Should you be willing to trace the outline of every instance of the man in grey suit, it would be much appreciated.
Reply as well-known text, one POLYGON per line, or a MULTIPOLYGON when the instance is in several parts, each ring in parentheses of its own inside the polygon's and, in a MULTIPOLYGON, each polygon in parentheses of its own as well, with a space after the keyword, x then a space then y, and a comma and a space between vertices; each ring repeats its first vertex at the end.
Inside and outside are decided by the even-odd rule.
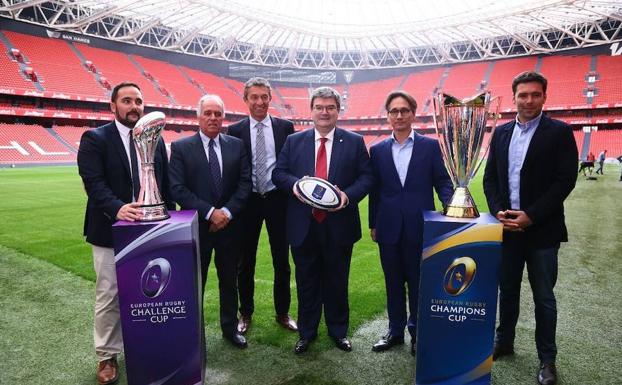
POLYGON ((199 100, 198 115, 200 130, 197 134, 174 142, 171 147, 170 176, 173 199, 185 210, 192 209, 198 210, 202 281, 204 288, 212 252, 215 251, 215 261, 219 283, 220 303, 220 321, 223 337, 239 348, 247 348, 247 341, 237 330, 237 267, 241 250, 239 239, 241 235, 239 216, 251 191, 250 171, 242 140, 220 133, 225 114, 223 101, 217 95, 205 95, 199 100))

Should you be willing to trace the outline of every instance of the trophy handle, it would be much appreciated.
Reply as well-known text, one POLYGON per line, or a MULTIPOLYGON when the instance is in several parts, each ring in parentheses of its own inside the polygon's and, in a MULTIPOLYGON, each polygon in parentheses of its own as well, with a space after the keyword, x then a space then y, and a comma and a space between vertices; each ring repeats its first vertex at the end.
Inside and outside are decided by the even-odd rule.
POLYGON ((490 135, 487 142, 483 148, 483 152, 477 161, 477 163, 471 175, 470 179, 472 179, 477 173, 482 164, 484 159, 487 159, 491 141, 493 135, 496 128, 496 124, 499 117, 499 112, 502 98, 501 96, 497 96, 488 101, 486 107, 487 115, 486 119, 486 123, 488 122, 488 118, 492 116, 492 121, 490 135), (491 108, 493 109, 491 112, 491 108))

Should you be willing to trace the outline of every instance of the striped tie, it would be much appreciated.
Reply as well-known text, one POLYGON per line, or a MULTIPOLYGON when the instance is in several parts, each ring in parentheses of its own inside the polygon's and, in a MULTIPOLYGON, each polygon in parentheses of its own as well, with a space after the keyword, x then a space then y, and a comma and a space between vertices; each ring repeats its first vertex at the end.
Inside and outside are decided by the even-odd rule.
POLYGON ((257 131, 256 135, 255 152, 256 181, 256 189, 258 193, 262 194, 266 192, 267 176, 267 164, 266 160, 267 156, 265 143, 264 130, 265 126, 261 121, 255 126, 257 131))

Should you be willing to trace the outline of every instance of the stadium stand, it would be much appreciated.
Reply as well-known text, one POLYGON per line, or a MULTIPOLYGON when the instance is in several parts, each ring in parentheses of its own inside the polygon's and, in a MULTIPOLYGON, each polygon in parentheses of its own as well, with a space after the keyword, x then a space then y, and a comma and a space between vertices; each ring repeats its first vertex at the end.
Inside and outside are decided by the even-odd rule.
POLYGON ((303 117, 308 116, 309 110, 309 98, 310 90, 307 88, 295 88, 291 87, 275 86, 276 93, 280 95, 283 102, 283 109, 288 112, 287 116, 298 117, 303 117))
MULTIPOLYGON (((229 79, 226 80, 215 75, 197 70, 184 67, 182 67, 182 72, 186 74, 188 78, 195 82, 204 91, 203 93, 217 94, 222 98, 227 112, 246 113, 247 108, 243 101, 243 83, 241 82, 229 79)), ((194 104, 195 106, 199 99, 198 97, 194 104)))
POLYGON ((182 105, 195 106, 202 95, 202 93, 198 87, 190 82, 186 76, 181 72, 179 68, 166 62, 150 59, 135 55, 130 56, 137 62, 156 80, 159 85, 169 92, 177 104, 182 105))
MULTIPOLYGON (((29 90, 34 90, 34 88, 31 81, 27 80, 20 72, 20 67, 16 61, 12 60, 5 50, 0 56, 0 73, 2 73, 2 80, 1 87, 22 89, 29 90)), ((0 47, 5 47, 1 43, 0 47)))
POLYGON ((97 48, 80 43, 75 43, 76 48, 87 60, 91 61, 99 73, 107 79, 111 85, 126 81, 130 81, 136 83, 141 89, 146 105, 152 105, 156 104, 167 105, 171 104, 170 100, 154 87, 154 85, 142 74, 138 68, 129 58, 126 54, 114 51, 97 48))
POLYGON ((488 63, 470 63, 468 64, 463 64, 455 65, 449 68, 447 76, 444 81, 442 89, 444 92, 459 98, 462 99, 472 96, 482 89, 482 83, 485 79, 485 74, 490 64, 488 63))
POLYGON ((402 86, 402 89, 410 93, 414 97, 418 104, 417 112, 417 116, 427 115, 431 115, 432 106, 430 105, 434 90, 438 89, 441 77, 445 70, 441 68, 412 73, 411 73, 402 86))
POLYGON ((597 155, 603 150, 608 150, 607 157, 611 157, 614 158, 622 155, 622 130, 600 130, 591 133, 590 146, 590 151, 597 155))
POLYGON ((61 143, 43 127, 39 125, 11 124, 0 124, 0 162, 10 164, 35 164, 76 162, 76 153, 72 151, 61 143))
POLYGON ((105 91, 96 81, 92 73, 88 72, 74 52, 70 48, 69 43, 62 40, 37 37, 14 32, 6 31, 5 35, 21 52, 37 74, 39 83, 48 91, 89 96, 100 98, 105 96, 105 91))
POLYGON ((583 105, 587 103, 587 98, 583 91, 587 88, 586 76, 590 69, 589 66, 591 57, 586 55, 578 56, 552 56, 543 58, 540 71, 548 79, 547 100, 547 104, 548 108, 565 107, 576 105, 583 105))
POLYGON ((347 106, 344 115, 351 118, 370 117, 375 117, 380 116, 383 109, 384 102, 387 94, 391 91, 400 88, 405 76, 399 76, 377 81, 372 81, 363 83, 353 84, 349 86, 347 101, 347 106))
POLYGON ((609 56, 601 55, 597 57, 596 71, 598 75, 596 82, 596 86, 597 94, 594 99, 594 103, 608 103, 622 105, 622 56, 609 56))

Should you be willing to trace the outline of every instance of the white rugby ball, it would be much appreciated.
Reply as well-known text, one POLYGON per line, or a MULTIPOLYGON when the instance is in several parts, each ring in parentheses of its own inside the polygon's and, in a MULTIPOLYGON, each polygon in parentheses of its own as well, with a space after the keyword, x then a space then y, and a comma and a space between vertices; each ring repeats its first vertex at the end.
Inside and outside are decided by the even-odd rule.
POLYGON ((335 186, 323 179, 316 177, 307 177, 300 178, 295 184, 294 187, 301 197, 304 202, 313 207, 320 209, 333 209, 339 207, 341 204, 341 196, 335 186))

